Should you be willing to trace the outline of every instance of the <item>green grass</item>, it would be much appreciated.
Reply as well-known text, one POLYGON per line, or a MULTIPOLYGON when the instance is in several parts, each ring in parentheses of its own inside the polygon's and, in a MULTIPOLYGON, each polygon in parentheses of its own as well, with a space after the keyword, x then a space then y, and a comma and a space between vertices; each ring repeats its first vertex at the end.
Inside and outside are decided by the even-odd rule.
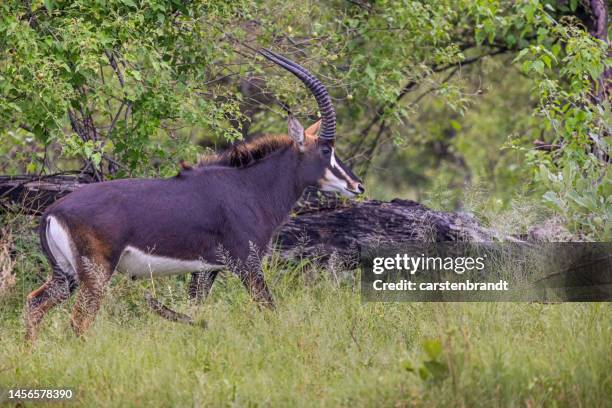
POLYGON ((69 324, 70 302, 48 313, 34 347, 23 342, 22 309, 26 294, 40 285, 47 270, 32 229, 33 220, 21 218, 10 221, 17 255, 15 269, 17 284, 0 298, 0 388, 41 388, 70 387, 76 391, 76 402, 66 406, 276 406, 345 406, 358 407, 381 406, 525 406, 612 407, 612 305, 608 303, 578 304, 468 303, 361 303, 358 282, 353 274, 340 276, 302 266, 282 265, 274 258, 266 268, 266 276, 279 306, 275 312, 262 311, 252 303, 236 277, 227 274, 219 278, 208 301, 198 308, 190 307, 186 301, 185 279, 173 277, 150 281, 130 281, 120 275, 114 278, 100 314, 85 338, 75 338, 69 324), (155 291, 165 303, 208 324, 206 329, 168 322, 149 312, 143 299, 144 288, 155 291))
POLYGON ((200 308, 189 308, 184 300, 183 281, 171 278, 156 281, 156 290, 166 301, 208 323, 206 329, 171 323, 149 313, 141 299, 144 284, 116 277, 102 311, 85 339, 76 339, 69 327, 69 304, 49 313, 36 344, 32 348, 22 342, 21 303, 28 289, 19 284, 0 305, 0 387, 73 387, 78 405, 87 406, 419 406, 609 406, 612 393, 612 319, 610 304, 431 304, 421 303, 361 304, 357 283, 348 279, 339 284, 334 280, 274 268, 266 273, 279 305, 276 312, 261 311, 251 303, 236 278, 226 275, 217 282, 210 299, 200 308))

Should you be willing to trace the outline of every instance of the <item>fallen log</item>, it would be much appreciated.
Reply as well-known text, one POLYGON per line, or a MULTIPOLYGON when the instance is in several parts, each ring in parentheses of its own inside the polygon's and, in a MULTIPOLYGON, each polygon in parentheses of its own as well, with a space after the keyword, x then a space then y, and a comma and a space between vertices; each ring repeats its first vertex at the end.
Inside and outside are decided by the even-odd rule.
POLYGON ((71 175, 67 174, 55 174, 44 176, 29 175, 7 176, 0 176, 0 210, 15 210, 27 214, 41 215, 47 207, 57 200, 73 191, 83 185, 94 181, 92 177, 86 174, 71 175))
POLYGON ((410 200, 394 199, 388 202, 376 200, 365 200, 361 201, 345 200, 314 190, 307 190, 296 207, 294 215, 283 225, 277 236, 277 245, 284 258, 314 257, 329 254, 349 255, 365 246, 412 241, 431 242, 454 241, 468 241, 485 242, 499 239, 493 231, 481 227, 475 219, 467 214, 459 213, 436 211, 410 200))

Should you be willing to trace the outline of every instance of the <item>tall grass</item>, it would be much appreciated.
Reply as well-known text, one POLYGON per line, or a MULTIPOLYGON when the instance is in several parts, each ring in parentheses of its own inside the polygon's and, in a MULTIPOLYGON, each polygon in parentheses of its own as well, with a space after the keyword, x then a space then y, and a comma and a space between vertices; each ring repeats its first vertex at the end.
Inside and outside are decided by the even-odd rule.
POLYGON ((0 227, 0 297, 10 290, 10 288, 16 284, 16 279, 13 270, 15 262, 11 256, 12 236, 11 230, 7 227, 0 227))
MULTIPOLYGON (((199 308, 190 307, 185 300, 185 280, 166 278, 155 281, 156 293, 166 302, 206 323, 206 328, 176 324, 162 320, 147 310, 141 297, 149 282, 134 282, 121 277, 115 277, 101 313, 84 339, 75 338, 69 326, 70 304, 59 307, 48 314, 35 346, 24 345, 21 310, 26 293, 37 285, 38 256, 32 246, 31 255, 18 259, 16 270, 18 283, 0 303, 0 388, 23 387, 70 387, 76 391, 76 406, 367 406, 581 406, 586 407, 609 406, 612 393, 612 317, 610 304, 428 303, 361 303, 357 281, 348 277, 331 277, 324 273, 313 274, 272 261, 265 272, 279 306, 275 312, 263 311, 251 303, 237 278, 226 274, 217 281, 210 298, 199 308)), ((29 245, 17 237, 15 245, 29 245)))

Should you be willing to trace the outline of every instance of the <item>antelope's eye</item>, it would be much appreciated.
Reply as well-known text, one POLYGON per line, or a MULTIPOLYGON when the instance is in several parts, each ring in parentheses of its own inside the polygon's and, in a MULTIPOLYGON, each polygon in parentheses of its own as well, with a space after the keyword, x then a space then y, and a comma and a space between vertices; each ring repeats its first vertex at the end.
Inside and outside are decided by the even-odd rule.
POLYGON ((321 146, 321 151, 324 156, 330 156, 332 152, 332 149, 326 146, 322 147, 321 146))

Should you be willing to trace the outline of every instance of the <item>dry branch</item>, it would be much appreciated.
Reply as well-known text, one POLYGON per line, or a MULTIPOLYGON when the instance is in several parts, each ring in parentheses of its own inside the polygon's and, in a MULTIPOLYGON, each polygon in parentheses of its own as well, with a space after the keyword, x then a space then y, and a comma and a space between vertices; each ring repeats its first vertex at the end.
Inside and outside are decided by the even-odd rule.
POLYGON ((192 325, 194 325, 193 319, 189 316, 175 311, 169 308, 164 305, 154 297, 148 290, 145 294, 145 299, 150 309, 165 319, 170 321, 192 325))
POLYGON ((38 176, 27 175, 19 176, 0 176, 0 210, 11 205, 17 205, 20 211, 30 214, 41 214, 51 204, 58 199, 68 194, 84 184, 94 181, 90 176, 85 175, 73 176, 75 175, 58 174, 60 175, 38 176))

